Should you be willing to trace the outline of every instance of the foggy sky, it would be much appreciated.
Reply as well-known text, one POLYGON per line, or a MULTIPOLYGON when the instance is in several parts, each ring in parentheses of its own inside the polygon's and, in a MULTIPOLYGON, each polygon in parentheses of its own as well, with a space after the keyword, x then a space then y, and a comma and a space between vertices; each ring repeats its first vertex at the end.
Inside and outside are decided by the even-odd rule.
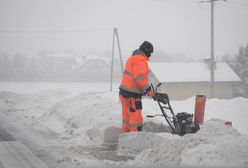
MULTIPOLYGON (((100 31, 73 33, 0 33, 0 52, 11 52, 9 53, 22 52, 31 55, 43 49, 54 50, 73 50, 84 53, 111 51, 112 43, 112 30, 115 26, 118 28, 122 50, 124 56, 128 55, 139 46, 142 41, 147 40, 153 43, 155 49, 163 50, 167 53, 172 54, 184 54, 188 57, 201 58, 210 57, 210 3, 198 4, 198 0, 0 0, 0 31, 51 31, 62 30, 66 31, 77 30, 104 30, 100 31)), ((229 3, 217 2, 215 10, 215 56, 220 57, 225 54, 234 55, 238 50, 239 46, 248 43, 248 0, 229 0, 229 3)))

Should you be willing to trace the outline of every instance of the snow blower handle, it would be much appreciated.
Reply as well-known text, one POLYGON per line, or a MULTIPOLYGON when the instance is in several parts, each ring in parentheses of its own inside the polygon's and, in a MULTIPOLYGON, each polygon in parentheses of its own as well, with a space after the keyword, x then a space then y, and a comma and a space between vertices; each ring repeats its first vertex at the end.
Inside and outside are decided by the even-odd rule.
MULTIPOLYGON (((154 92, 154 96, 152 96, 152 97, 154 101, 158 101, 156 94, 157 94, 157 87, 159 87, 157 85, 156 90, 154 88, 153 84, 151 84, 151 88, 153 91, 154 92)), ((161 84, 161 83, 158 83, 161 84)), ((160 85, 159 86, 160 86, 160 85)))
POLYGON ((160 116, 160 117, 164 115, 158 114, 154 114, 156 115, 147 115, 145 116, 149 118, 153 118, 159 116, 160 116))
POLYGON ((156 87, 156 91, 154 88, 153 84, 151 84, 151 87, 154 92, 155 92, 155 96, 152 97, 154 101, 161 102, 159 103, 167 104, 169 102, 169 98, 167 94, 165 93, 159 93, 158 94, 157 89, 161 84, 160 82, 156 87))
POLYGON ((165 93, 155 93, 155 99, 154 100, 164 104, 168 104, 169 100, 168 95, 165 93))
POLYGON ((156 92, 152 83, 151 84, 151 88, 156 94, 157 90, 156 92))

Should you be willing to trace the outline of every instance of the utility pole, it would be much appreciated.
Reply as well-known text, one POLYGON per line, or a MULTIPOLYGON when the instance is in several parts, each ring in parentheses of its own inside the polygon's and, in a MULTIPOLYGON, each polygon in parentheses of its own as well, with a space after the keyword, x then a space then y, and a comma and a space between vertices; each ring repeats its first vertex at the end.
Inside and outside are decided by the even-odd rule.
POLYGON ((210 76, 211 80, 211 88, 210 97, 213 98, 214 96, 215 91, 214 88, 215 90, 214 85, 214 74, 215 64, 214 49, 214 2, 218 0, 210 0, 211 4, 211 66, 210 64, 211 74, 210 76))
POLYGON ((214 53, 214 6, 216 1, 227 1, 225 0, 210 0, 206 1, 200 1, 200 3, 210 3, 211 7, 210 22, 211 37, 210 44, 210 62, 209 60, 210 66, 210 97, 213 98, 215 93, 214 80, 215 82, 215 74, 214 72, 216 65, 214 53))
POLYGON ((114 28, 113 31, 113 35, 112 50, 112 54, 111 67, 111 71, 110 86, 110 92, 112 92, 113 75, 113 69, 114 61, 114 57, 115 53, 114 55, 115 47, 115 39, 117 39, 117 43, 118 47, 119 55, 121 67, 122 74, 124 70, 123 67, 123 65, 121 51, 120 42, 118 33, 117 28, 114 28))

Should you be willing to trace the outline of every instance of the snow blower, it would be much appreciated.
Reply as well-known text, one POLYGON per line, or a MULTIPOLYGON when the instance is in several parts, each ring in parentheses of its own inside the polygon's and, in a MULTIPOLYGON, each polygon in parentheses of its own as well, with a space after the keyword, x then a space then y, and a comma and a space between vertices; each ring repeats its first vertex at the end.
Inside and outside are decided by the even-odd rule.
POLYGON ((161 93, 157 92, 157 88, 162 84, 160 82, 156 87, 156 89, 155 90, 152 84, 152 88, 155 92, 155 102, 156 100, 158 104, 162 113, 163 114, 148 115, 146 116, 152 118, 157 116, 161 116, 164 117, 168 124, 172 134, 177 134, 181 136, 182 136, 189 133, 196 133, 200 128, 199 124, 194 122, 193 121, 193 114, 188 114, 190 113, 184 112, 178 113, 175 115, 170 103, 169 98, 169 96, 165 93, 161 93))

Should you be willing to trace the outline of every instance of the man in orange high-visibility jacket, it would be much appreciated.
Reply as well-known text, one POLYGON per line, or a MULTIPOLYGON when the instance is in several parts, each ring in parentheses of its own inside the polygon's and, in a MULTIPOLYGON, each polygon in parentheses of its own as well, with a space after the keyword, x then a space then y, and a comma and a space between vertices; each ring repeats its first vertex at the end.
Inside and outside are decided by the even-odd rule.
POLYGON ((143 122, 142 115, 142 103, 141 101, 142 95, 147 94, 154 98, 155 94, 148 82, 148 63, 149 58, 153 52, 153 46, 149 41, 145 41, 140 45, 139 49, 135 50, 132 55, 128 59, 126 63, 124 72, 123 73, 122 80, 121 84, 119 88, 120 90, 119 94, 122 107, 122 132, 142 131, 143 122))

